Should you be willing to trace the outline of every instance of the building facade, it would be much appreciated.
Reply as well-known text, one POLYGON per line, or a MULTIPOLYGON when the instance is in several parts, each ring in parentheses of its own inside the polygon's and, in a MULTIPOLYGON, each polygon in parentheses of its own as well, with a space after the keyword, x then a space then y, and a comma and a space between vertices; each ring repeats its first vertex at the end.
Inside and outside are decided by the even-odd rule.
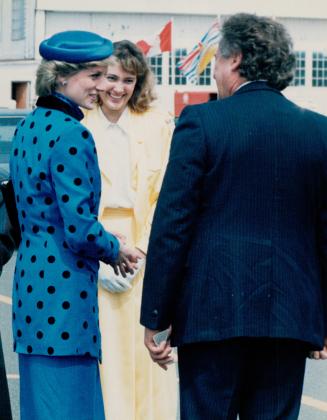
POLYGON ((302 10, 299 6, 289 10, 275 2, 275 9, 258 8, 258 3, 250 0, 248 5, 239 7, 240 1, 217 1, 203 0, 200 6, 196 0, 179 0, 174 6, 169 2, 159 0, 152 2, 144 0, 134 1, 121 1, 119 6, 112 0, 94 0, 87 5, 82 5, 80 1, 20 0, 0 0, 0 88, 2 93, 0 101, 0 107, 31 107, 35 102, 35 72, 40 59, 38 48, 40 41, 58 31, 72 29, 94 31, 113 40, 129 39, 135 42, 156 34, 171 18, 173 22, 172 42, 174 51, 150 58, 150 64, 156 76, 159 100, 177 117, 185 104, 201 102, 216 98, 216 87, 212 76, 213 62, 209 64, 195 85, 188 83, 178 69, 178 62, 184 56, 199 42, 217 16, 222 19, 234 12, 242 11, 268 15, 283 23, 288 29, 293 39, 297 58, 296 74, 292 85, 284 91, 285 95, 300 105, 316 110, 327 115, 327 9, 310 7, 302 10))

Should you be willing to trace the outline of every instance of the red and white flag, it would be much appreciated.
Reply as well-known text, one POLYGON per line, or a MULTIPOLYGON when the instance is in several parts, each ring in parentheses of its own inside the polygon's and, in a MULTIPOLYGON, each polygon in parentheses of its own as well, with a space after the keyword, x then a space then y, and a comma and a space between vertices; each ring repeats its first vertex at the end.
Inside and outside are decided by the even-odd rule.
POLYGON ((161 52, 172 51, 172 21, 170 20, 162 29, 159 33, 151 37, 146 40, 141 40, 135 43, 143 52, 147 57, 153 56, 163 53, 161 52))

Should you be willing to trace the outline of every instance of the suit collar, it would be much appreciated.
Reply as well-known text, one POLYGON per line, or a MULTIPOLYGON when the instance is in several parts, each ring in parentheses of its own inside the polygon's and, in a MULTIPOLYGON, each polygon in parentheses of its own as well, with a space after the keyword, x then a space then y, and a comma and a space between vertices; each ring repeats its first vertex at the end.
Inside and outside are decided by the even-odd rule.
POLYGON ((268 90, 278 94, 282 95, 280 91, 268 85, 269 84, 265 81, 252 81, 249 83, 247 83, 243 85, 238 89, 236 90, 232 96, 237 95, 248 92, 262 90, 268 90))

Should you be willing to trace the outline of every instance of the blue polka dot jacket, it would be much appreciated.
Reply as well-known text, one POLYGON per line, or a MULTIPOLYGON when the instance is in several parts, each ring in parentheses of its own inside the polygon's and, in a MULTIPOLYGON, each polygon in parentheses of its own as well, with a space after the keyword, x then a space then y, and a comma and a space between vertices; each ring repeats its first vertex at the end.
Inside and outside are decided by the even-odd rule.
POLYGON ((101 359, 101 343, 98 318, 97 291, 97 274, 100 260, 108 263, 116 260, 119 248, 118 240, 103 228, 97 218, 100 196, 101 182, 95 145, 92 135, 80 122, 83 116, 80 108, 63 97, 54 95, 38 98, 36 109, 19 124, 14 135, 10 161, 10 169, 13 182, 22 236, 22 240, 18 251, 13 286, 13 320, 14 350, 19 353, 56 356, 73 355, 79 356, 88 355, 101 359))

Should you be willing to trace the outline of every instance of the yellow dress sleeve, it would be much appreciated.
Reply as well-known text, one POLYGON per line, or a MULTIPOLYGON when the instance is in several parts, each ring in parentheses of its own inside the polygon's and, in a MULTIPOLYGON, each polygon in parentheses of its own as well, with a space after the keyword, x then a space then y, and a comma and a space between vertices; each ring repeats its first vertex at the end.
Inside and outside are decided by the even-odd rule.
POLYGON ((145 222, 141 228, 141 234, 136 244, 136 247, 146 254, 147 250, 151 227, 154 213, 160 190, 165 172, 168 160, 171 141, 174 128, 173 120, 171 116, 167 115, 161 128, 160 141, 162 145, 160 149, 161 153, 161 165, 159 174, 150 189, 149 198, 150 205, 148 213, 145 216, 145 222))

